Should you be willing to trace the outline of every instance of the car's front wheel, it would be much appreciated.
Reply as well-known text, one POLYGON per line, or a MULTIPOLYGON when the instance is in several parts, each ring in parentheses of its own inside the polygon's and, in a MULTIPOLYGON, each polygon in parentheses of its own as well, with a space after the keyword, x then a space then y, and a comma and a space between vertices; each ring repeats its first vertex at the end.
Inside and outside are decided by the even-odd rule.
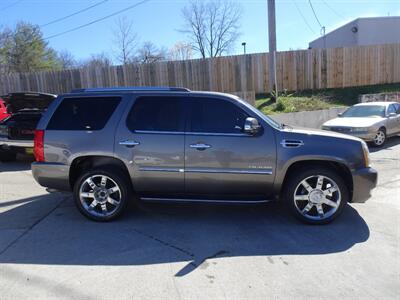
POLYGON ((81 175, 74 186, 74 196, 76 205, 81 213, 90 219, 97 221, 110 221, 119 217, 124 211, 131 196, 130 186, 123 173, 114 168, 102 168, 89 171, 81 175))
POLYGON ((379 147, 383 146, 386 140, 386 132, 384 128, 380 128, 375 135, 373 142, 373 145, 377 147, 379 147))
POLYGON ((296 217, 304 222, 312 224, 325 224, 330 222, 340 215, 349 198, 349 191, 341 176, 331 169, 325 168, 311 168, 309 169, 302 169, 297 171, 290 177, 286 187, 286 193, 285 197, 287 203, 296 217))

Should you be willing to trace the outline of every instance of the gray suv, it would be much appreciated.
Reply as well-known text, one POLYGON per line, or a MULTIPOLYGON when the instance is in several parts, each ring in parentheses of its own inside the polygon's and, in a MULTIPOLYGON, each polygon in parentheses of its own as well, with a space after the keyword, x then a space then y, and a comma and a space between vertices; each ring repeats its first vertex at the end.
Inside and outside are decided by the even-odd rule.
POLYGON ((247 103, 232 95, 209 92, 195 92, 182 88, 111 88, 107 89, 83 89, 59 96, 50 106, 40 121, 36 130, 34 152, 37 160, 32 165, 33 176, 41 186, 62 190, 72 190, 77 207, 84 216, 97 221, 107 221, 117 218, 125 209, 129 201, 245 203, 259 203, 282 199, 297 217, 306 222, 316 224, 328 223, 340 214, 347 202, 364 202, 376 184, 377 172, 369 166, 369 153, 365 142, 357 138, 337 133, 307 129, 299 129, 277 123, 247 103))

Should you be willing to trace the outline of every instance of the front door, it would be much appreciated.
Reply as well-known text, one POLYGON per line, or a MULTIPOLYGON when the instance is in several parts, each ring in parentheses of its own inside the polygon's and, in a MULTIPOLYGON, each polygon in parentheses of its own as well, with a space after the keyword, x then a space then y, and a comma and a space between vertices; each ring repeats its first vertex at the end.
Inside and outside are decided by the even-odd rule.
POLYGON ((186 128, 185 151, 185 193, 194 198, 205 198, 221 200, 263 200, 271 194, 275 168, 275 137, 270 127, 264 124, 263 128, 257 135, 248 135, 243 132, 245 120, 248 116, 260 119, 256 116, 252 116, 251 110, 247 110, 235 100, 227 98, 220 98, 200 97, 192 96, 188 104, 188 119, 186 128))
POLYGON ((141 96, 136 99, 125 119, 121 121, 120 128, 117 133, 116 140, 116 152, 118 157, 123 157, 128 165, 135 191, 142 197, 167 197, 184 192, 184 123, 183 104, 180 96, 141 96))

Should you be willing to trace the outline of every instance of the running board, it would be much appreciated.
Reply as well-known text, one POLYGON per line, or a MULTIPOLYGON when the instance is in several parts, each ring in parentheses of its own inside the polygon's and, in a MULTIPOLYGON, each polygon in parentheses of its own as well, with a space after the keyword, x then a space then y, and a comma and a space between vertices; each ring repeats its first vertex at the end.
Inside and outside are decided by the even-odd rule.
POLYGON ((160 198, 142 197, 141 200, 147 202, 172 202, 193 203, 206 203, 227 204, 257 204, 266 203, 271 201, 273 200, 262 199, 264 200, 223 200, 195 199, 191 199, 169 198, 160 198))

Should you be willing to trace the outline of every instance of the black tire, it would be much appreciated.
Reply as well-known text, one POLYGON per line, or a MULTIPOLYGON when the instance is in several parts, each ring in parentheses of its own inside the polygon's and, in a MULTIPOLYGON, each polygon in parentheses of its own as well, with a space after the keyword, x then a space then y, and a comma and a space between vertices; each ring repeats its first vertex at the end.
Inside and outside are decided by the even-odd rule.
POLYGON ((94 221, 105 222, 114 220, 121 216, 126 209, 128 203, 132 197, 131 185, 128 178, 122 171, 115 167, 104 167, 91 170, 84 173, 76 180, 73 191, 75 203, 80 212, 86 217, 94 221), (100 193, 105 191, 102 189, 101 184, 98 180, 105 176, 107 179, 107 186, 104 188, 108 191, 115 183, 119 189, 119 192, 109 193, 103 197, 100 193), (85 189, 91 189, 90 185, 87 181, 88 178, 92 178, 92 182, 96 183, 97 192, 92 188, 93 193, 102 198, 88 197, 81 197, 81 192, 85 192, 85 189), (119 204, 115 205, 103 198, 112 195, 113 200, 118 200, 119 204), (106 205, 107 209, 110 209, 110 214, 105 215, 103 209, 102 211, 103 205, 106 205), (94 208, 89 209, 89 203, 92 204, 94 199, 96 202, 94 208), (102 213, 99 212, 101 209, 102 213))
POLYGON ((343 179, 338 173, 331 169, 323 167, 312 167, 308 169, 301 169, 297 170, 290 177, 285 186, 284 197, 285 202, 289 207, 294 216, 305 223, 318 225, 330 223, 342 213, 343 209, 348 201, 350 196, 349 191, 343 179), (310 193, 302 183, 307 178, 307 182, 314 192, 310 193), (331 195, 323 195, 324 191, 328 191, 332 187, 332 191, 337 188, 338 191, 332 192, 331 195), (322 177, 322 187, 318 189, 317 186, 319 177, 322 177), (322 206, 323 218, 319 211, 322 206), (332 207, 333 203, 337 207, 332 207), (306 208, 310 210, 305 212, 306 208), (329 204, 324 203, 326 200, 329 204))
POLYGON ((377 132, 375 137, 374 138, 373 142, 372 140, 372 145, 375 147, 382 147, 385 143, 387 139, 386 130, 385 128, 380 128, 377 132), (383 142, 382 140, 383 138, 383 142))
POLYGON ((16 160, 17 154, 17 153, 10 150, 8 150, 0 149, 0 161, 3 162, 11 162, 16 160))

